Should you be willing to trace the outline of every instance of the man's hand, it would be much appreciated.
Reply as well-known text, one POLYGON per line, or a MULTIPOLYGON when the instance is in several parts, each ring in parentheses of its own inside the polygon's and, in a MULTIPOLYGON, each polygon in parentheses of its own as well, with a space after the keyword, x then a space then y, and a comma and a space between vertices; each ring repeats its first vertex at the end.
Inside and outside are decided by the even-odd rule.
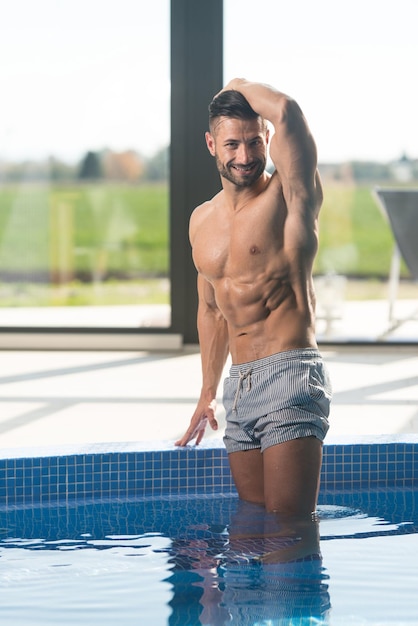
POLYGON ((231 80, 219 91, 219 92, 215 94, 214 99, 218 97, 219 95, 225 91, 229 90, 233 90, 240 91, 240 87, 248 83, 247 79, 241 78, 235 78, 231 80))
POLYGON ((175 445, 180 446, 185 446, 194 439, 196 439, 196 446, 200 443, 204 435, 206 426, 208 422, 213 430, 218 430, 218 424, 215 417, 216 405, 216 401, 214 398, 208 405, 206 401, 200 400, 198 405, 191 419, 189 427, 183 437, 176 442, 175 445))

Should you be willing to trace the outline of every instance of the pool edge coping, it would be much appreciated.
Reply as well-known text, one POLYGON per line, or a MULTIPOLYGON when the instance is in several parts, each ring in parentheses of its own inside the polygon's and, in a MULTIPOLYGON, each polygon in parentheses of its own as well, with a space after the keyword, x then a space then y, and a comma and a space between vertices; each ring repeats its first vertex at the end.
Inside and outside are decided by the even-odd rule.
MULTIPOLYGON (((172 440, 160 440, 117 442, 78 443, 38 446, 29 446, 0 448, 0 460, 28 458, 40 458, 62 456, 70 456, 92 454, 105 454, 129 452, 155 452, 176 451, 180 452, 197 449, 208 450, 212 449, 217 450, 225 448, 222 439, 213 438, 202 442, 199 446, 193 444, 183 447, 176 446, 172 440)), ((374 445, 396 443, 418 444, 418 434, 412 433, 402 433, 398 434, 364 435, 349 435, 329 436, 324 442, 324 447, 340 445, 374 445)))

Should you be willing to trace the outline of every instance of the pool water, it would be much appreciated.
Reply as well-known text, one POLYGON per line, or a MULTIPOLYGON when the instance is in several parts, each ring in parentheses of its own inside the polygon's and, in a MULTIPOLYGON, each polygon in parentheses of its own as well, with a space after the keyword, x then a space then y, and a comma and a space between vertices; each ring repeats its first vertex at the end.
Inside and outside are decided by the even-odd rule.
POLYGON ((412 490, 320 494, 319 524, 312 523, 294 532, 260 507, 240 503, 234 495, 207 497, 174 497, 24 508, 0 509, 0 623, 9 626, 67 625, 180 626, 210 625, 265 626, 349 625, 399 626, 418 624, 418 493, 412 490), (320 530, 320 557, 317 534, 320 530))

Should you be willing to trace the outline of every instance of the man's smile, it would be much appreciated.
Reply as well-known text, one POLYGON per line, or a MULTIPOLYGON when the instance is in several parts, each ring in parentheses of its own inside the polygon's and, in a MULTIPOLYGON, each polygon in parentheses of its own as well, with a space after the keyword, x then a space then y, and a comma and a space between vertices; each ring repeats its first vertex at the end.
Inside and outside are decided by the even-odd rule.
POLYGON ((231 164, 230 167, 241 173, 249 173, 256 167, 256 163, 254 162, 247 165, 235 164, 231 164))
POLYGON ((249 171, 254 168, 252 167, 256 164, 252 163, 248 165, 242 165, 232 164, 231 167, 241 171, 249 171))

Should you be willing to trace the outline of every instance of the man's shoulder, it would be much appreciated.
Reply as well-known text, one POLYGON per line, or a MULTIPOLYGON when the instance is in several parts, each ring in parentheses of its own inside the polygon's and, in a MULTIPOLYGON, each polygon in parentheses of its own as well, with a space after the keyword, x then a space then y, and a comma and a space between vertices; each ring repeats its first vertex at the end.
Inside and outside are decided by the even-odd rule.
POLYGON ((222 192, 220 192, 209 200, 206 201, 197 206, 192 212, 191 217, 192 220, 199 220, 211 214, 219 205, 222 192))
POLYGON ((195 207, 191 215, 192 218, 197 218, 205 214, 211 210, 212 203, 213 201, 212 200, 208 200, 195 207))
POLYGON ((218 194, 213 198, 204 202, 196 207, 192 212, 190 219, 189 226, 190 235, 191 241, 197 230, 198 230, 209 220, 216 210, 219 205, 218 194))

